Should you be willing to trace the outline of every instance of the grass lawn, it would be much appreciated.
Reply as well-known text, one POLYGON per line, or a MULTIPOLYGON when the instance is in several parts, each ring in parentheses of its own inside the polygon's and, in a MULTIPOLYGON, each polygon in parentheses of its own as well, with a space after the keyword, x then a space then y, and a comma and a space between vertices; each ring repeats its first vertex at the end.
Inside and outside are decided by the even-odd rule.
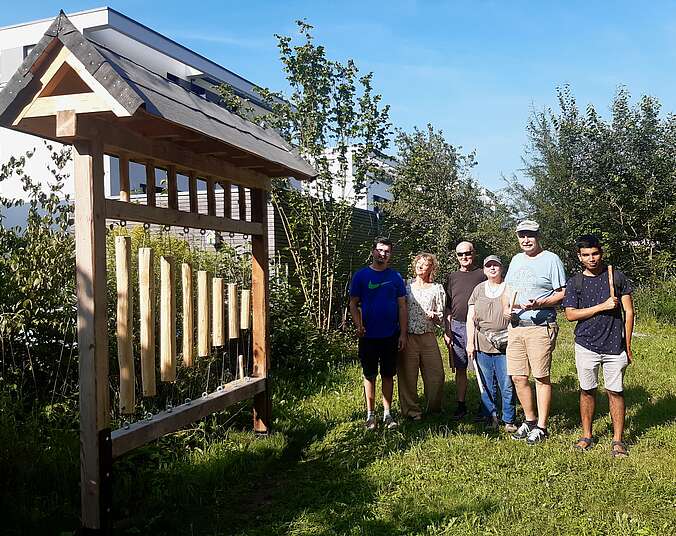
MULTIPOLYGON (((277 378, 274 400, 275 433, 259 439, 248 431, 250 414, 248 407, 229 417, 232 425, 224 430, 216 417, 134 452, 115 463, 115 502, 116 534, 186 534, 190 535, 253 534, 489 534, 676 535, 676 328, 643 323, 638 328, 642 335, 635 338, 635 361, 625 378, 628 413, 627 438, 632 450, 629 459, 610 458, 611 428, 607 400, 601 391, 594 433, 600 443, 587 453, 572 452, 571 445, 580 433, 571 328, 563 325, 553 366, 554 398, 549 441, 534 448, 510 439, 503 433, 487 434, 481 425, 468 422, 454 424, 448 418, 454 398, 454 383, 447 372, 446 397, 447 414, 417 423, 403 422, 397 431, 369 433, 363 428, 363 401, 359 368, 355 366, 301 379, 277 378)), ((69 510, 50 526, 77 521, 77 474, 68 474, 62 488, 67 497, 55 498, 69 510)), ((476 384, 471 382, 468 403, 474 409, 478 399, 476 384)))

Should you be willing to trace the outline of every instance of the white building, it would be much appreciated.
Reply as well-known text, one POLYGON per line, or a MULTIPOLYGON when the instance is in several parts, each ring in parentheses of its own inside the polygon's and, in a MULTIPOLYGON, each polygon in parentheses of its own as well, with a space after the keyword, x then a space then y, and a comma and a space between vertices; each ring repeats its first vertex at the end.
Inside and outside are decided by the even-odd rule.
MULTIPOLYGON (((256 91, 253 83, 151 29, 108 7, 104 7, 67 15, 71 22, 85 37, 208 100, 218 102, 217 88, 224 83, 228 84, 237 95, 248 100, 256 113, 265 113, 268 109, 256 91)), ((0 89, 5 85, 54 20, 52 16, 45 19, 0 28, 0 89)), ((45 183, 50 179, 46 168, 50 161, 50 152, 43 141, 32 136, 0 128, 0 162, 4 163, 12 156, 20 156, 30 150, 35 150, 35 154, 27 163, 26 174, 45 183)), ((386 182, 374 179, 369 182, 366 196, 357 203, 358 208, 373 210, 377 201, 391 198, 386 182)), ((106 157, 106 196, 113 197, 119 194, 118 166, 106 157)), ((0 196, 20 199, 25 195, 17 178, 0 182, 0 196)), ((131 189, 140 192, 145 189, 145 167, 132 165, 130 172, 131 189)), ((344 189, 336 185, 334 196, 353 197, 352 180, 352 159, 350 155, 347 179, 344 189)), ((15 210, 5 216, 5 225, 15 225, 25 221, 25 211, 15 210)), ((393 162, 382 155, 375 159, 385 169, 392 170, 393 162)), ((72 181, 66 185, 65 193, 72 194, 72 181)), ((187 191, 187 184, 182 184, 179 177, 179 190, 187 191)), ((337 169, 338 163, 334 157, 331 165, 337 169)))

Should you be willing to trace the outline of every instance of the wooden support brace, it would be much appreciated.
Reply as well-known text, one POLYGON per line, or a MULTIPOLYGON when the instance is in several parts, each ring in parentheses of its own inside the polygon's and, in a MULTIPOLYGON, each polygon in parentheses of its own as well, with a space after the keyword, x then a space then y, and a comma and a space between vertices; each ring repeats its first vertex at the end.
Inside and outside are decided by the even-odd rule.
POLYGON ((171 209, 178 210, 178 197, 177 178, 176 165, 169 165, 167 168, 167 177, 168 199, 168 207, 171 209))
POLYGON ((156 180, 154 163, 151 159, 145 162, 146 182, 146 189, 147 205, 151 207, 156 207, 156 180))
POLYGON ((216 216, 216 208, 215 187, 215 183, 213 179, 209 177, 205 178, 207 189, 207 211, 208 215, 212 216, 216 216))
POLYGON ((246 189, 242 186, 238 186, 238 198, 239 218, 242 222, 246 220, 246 189))
POLYGON ((117 301, 117 314, 116 321, 117 349, 119 369, 120 393, 119 397, 120 413, 124 415, 133 414, 135 409, 135 375, 133 353, 133 307, 131 289, 131 236, 116 236, 115 241, 116 271, 117 301))
POLYGON ((189 196, 190 212, 196 214, 199 212, 198 206, 197 185, 197 179, 193 171, 188 172, 189 192, 189 196))
POLYGON ((223 211, 224 213, 224 217, 230 219, 232 218, 232 192, 231 188, 232 186, 229 181, 222 181, 221 184, 223 189, 224 203, 224 207, 223 211))
POLYGON ((74 110, 61 110, 56 112, 56 137, 68 137, 75 136, 77 128, 77 116, 74 110))
POLYGON ((174 261, 173 257, 168 257, 162 256, 160 260, 161 283, 160 308, 160 364, 161 380, 164 382, 173 382, 176 378, 176 313, 175 290, 175 278, 174 261))
POLYGON ((123 202, 130 202, 130 191, 129 168, 129 158, 127 154, 119 154, 119 166, 120 188, 120 194, 119 199, 123 202))

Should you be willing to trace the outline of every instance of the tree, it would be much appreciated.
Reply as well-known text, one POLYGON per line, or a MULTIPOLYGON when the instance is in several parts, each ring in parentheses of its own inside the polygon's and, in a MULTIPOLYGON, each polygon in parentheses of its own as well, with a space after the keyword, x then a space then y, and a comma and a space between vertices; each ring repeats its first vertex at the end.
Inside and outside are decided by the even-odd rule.
POLYGON ((399 132, 396 139, 399 163, 392 187, 393 200, 384 206, 385 213, 390 217, 389 222, 402 238, 400 249, 414 253, 425 250, 436 254, 439 258, 441 275, 455 269, 453 253, 458 242, 464 239, 474 241, 476 247, 484 253, 494 253, 503 254, 511 252, 511 242, 506 235, 507 229, 511 230, 511 220, 504 204, 499 196, 480 187, 470 174, 471 169, 476 163, 474 153, 462 154, 459 149, 448 143, 441 132, 428 124, 425 130, 415 128, 412 133, 399 132))
MULTIPOLYGON (((324 47, 315 43, 310 25, 304 21, 297 21, 302 43, 294 44, 291 37, 276 35, 282 63, 290 89, 288 96, 261 88, 257 89, 273 111, 268 114, 255 119, 279 131, 293 147, 313 164, 319 173, 315 181, 299 190, 291 188, 288 181, 275 182, 272 201, 281 219, 288 242, 295 275, 300 284, 306 313, 321 330, 328 330, 335 320, 346 274, 341 271, 341 247, 350 231, 353 206, 364 195, 367 182, 375 169, 371 155, 387 147, 390 130, 389 107, 381 105, 381 96, 373 93, 372 72, 361 76, 353 60, 344 63, 328 59, 324 47), (355 178, 349 189, 347 178, 350 171, 355 178)), ((231 110, 239 108, 229 98, 231 110)), ((247 109, 244 103, 240 110, 247 109)))
POLYGON ((632 107, 629 94, 624 88, 618 91, 611 106, 611 120, 605 122, 591 104, 581 113, 570 88, 558 89, 559 113, 548 110, 533 113, 528 124, 530 147, 525 159, 527 176, 533 181, 531 186, 512 184, 512 195, 525 202, 527 212, 541 223, 547 236, 547 245, 566 258, 571 268, 577 264, 572 248, 576 237, 584 233, 597 233, 604 242, 611 261, 616 263, 633 276, 640 279, 673 275, 673 261, 676 254, 676 238, 673 231, 676 220, 676 116, 660 117, 660 103, 654 97, 644 96, 632 107))

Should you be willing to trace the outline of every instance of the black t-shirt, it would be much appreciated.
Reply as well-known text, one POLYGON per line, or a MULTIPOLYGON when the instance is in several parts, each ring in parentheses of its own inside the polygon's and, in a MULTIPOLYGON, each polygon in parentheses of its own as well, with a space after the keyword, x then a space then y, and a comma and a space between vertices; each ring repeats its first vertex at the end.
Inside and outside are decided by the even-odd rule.
MULTIPOLYGON (((575 342, 587 349, 597 353, 618 355, 625 350, 624 323, 621 306, 612 310, 601 312, 587 319, 578 321, 575 330, 575 342)), ((580 309, 592 307, 607 300, 610 295, 610 289, 607 272, 605 270, 596 276, 582 275, 582 283, 579 294, 575 286, 575 276, 568 280, 562 306, 580 309)), ((630 282, 622 272, 615 270, 614 275, 614 280, 617 298, 632 293, 632 288, 630 282)))
POLYGON ((446 308, 450 309, 452 319, 462 322, 466 322, 468 311, 468 300, 474 289, 477 285, 487 279, 482 269, 477 268, 467 272, 458 270, 448 275, 445 287, 447 298, 446 308))

